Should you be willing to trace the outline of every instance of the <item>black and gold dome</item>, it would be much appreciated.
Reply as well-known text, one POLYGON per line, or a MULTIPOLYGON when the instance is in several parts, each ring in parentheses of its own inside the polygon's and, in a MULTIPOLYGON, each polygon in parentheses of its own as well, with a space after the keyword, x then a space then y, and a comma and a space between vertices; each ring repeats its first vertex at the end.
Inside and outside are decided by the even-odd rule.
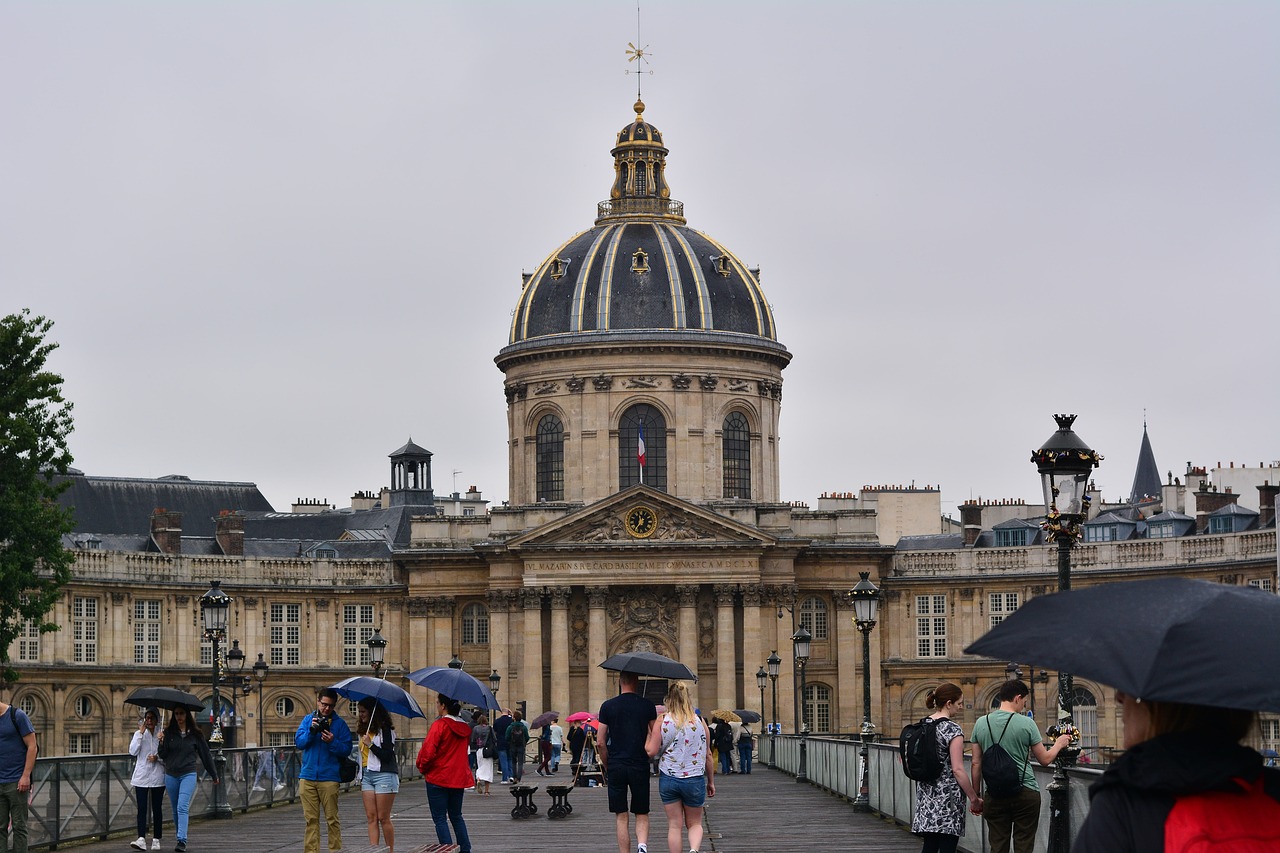
POLYGON ((760 287, 758 275, 713 238, 687 227, 682 203, 671 199, 665 176, 665 149, 660 131, 643 119, 644 103, 635 102, 636 119, 619 131, 614 149, 615 178, 608 201, 599 202, 594 227, 569 239, 549 255, 526 280, 513 317, 508 350, 554 336, 666 331, 727 333, 777 341, 772 313, 760 287))

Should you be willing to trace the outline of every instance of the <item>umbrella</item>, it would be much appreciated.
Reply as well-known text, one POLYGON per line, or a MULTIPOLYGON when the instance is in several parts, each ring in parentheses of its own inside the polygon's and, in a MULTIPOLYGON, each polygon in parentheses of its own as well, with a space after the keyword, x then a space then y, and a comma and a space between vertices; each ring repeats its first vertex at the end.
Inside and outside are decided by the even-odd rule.
POLYGON ((142 687, 135 691, 123 702, 144 707, 153 707, 173 710, 180 707, 192 711, 200 711, 205 709, 204 702, 194 695, 171 687, 142 687))
POLYGON ((733 712, 739 716, 742 722, 750 724, 751 723, 759 723, 762 719, 761 714, 752 710, 746 709, 737 709, 733 712))
POLYGON ((729 723, 742 723, 742 718, 736 712, 729 710, 718 709, 711 712, 711 716, 729 723))
POLYGON ((429 666, 410 673, 407 678, 416 684, 454 699, 485 709, 501 709, 489 688, 473 676, 460 669, 455 669, 445 666, 429 666))
POLYGON ((539 715, 528 723, 530 728, 541 728, 549 725, 553 722, 557 721, 560 715, 558 711, 546 711, 539 715))
POLYGON ((583 722, 596 719, 596 715, 590 712, 584 711, 572 713, 566 718, 567 722, 583 722))
POLYGON ((966 653, 1007 660, 1024 660, 1085 676, 1142 699, 1248 710, 1280 712, 1280 643, 1271 641, 1280 622, 1280 597, 1257 589, 1179 578, 1168 578, 1107 584, 1033 598, 966 649, 966 653), (1247 666, 1239 655, 1247 649, 1247 666))
POLYGON ((369 676, 354 676, 330 686, 340 695, 355 701, 367 698, 372 698, 388 711, 409 718, 422 717, 426 716, 414 698, 403 689, 382 679, 369 676))
POLYGON ((670 658, 651 652, 627 652, 614 655, 599 665, 602 669, 632 673, 643 676, 676 680, 690 680, 696 683, 698 678, 686 665, 670 658))

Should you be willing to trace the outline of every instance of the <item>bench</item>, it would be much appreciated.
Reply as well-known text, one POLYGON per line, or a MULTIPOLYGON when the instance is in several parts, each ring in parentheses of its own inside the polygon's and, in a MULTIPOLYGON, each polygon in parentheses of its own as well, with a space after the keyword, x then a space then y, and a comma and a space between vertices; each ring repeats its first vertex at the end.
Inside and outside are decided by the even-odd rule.
POLYGON ((549 819, 562 819, 568 816, 572 811, 572 806, 568 801, 568 795, 573 789, 572 785, 547 786, 547 793, 552 797, 552 803, 547 812, 549 819))
POLYGON ((537 786, 514 784, 510 788, 510 792, 517 801, 516 805, 511 812, 513 818, 521 819, 537 814, 537 806, 532 799, 532 795, 538 790, 537 786))

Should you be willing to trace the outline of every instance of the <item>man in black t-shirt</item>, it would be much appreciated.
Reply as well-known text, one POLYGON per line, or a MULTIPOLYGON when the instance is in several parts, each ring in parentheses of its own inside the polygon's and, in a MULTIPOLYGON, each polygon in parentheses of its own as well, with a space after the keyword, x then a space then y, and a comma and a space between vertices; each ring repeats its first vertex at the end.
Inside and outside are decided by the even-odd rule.
POLYGON ((649 761, 645 747, 649 732, 656 719, 656 709, 653 703, 638 693, 639 680, 637 674, 620 673, 620 694, 602 703, 598 723, 597 746, 599 761, 607 776, 609 810, 616 815, 616 831, 619 853, 629 853, 630 836, 628 810, 628 794, 630 794, 630 812, 635 814, 637 853, 648 853, 647 843, 649 828, 650 797, 649 792, 649 761))

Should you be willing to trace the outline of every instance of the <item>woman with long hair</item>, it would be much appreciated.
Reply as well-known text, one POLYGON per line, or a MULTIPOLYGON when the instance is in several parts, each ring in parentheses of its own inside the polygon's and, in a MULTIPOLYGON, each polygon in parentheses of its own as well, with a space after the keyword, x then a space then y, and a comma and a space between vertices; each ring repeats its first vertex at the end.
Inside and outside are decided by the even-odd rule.
POLYGON ((488 722, 488 715, 479 711, 476 716, 476 724, 472 730, 470 744, 476 761, 475 778, 475 789, 478 795, 491 796, 490 786, 493 780, 497 746, 493 731, 488 722), (489 754, 484 754, 488 748, 489 754))
POLYGON ((954 853, 965 830, 966 817, 965 813, 966 799, 969 807, 975 814, 980 814, 983 805, 964 766, 963 757, 963 730, 951 717, 963 709, 962 689, 951 682, 944 682, 926 695, 925 707, 934 711, 929 717, 935 721, 936 750, 943 766, 940 775, 933 781, 916 783, 916 808, 910 831, 924 837, 922 853, 954 853))
POLYGON ((706 724, 695 714, 687 686, 683 682, 673 681, 664 702, 667 711, 651 729, 646 744, 646 751, 649 756, 659 758, 659 791, 668 822, 668 845, 670 853, 681 853, 681 825, 687 828, 690 853, 697 853, 703 838, 702 817, 706 798, 715 796, 714 763, 707 760, 710 737, 706 724))
POLYGON ((416 767, 424 776, 428 802, 439 842, 446 845, 453 843, 449 827, 451 822, 456 835, 460 853, 471 853, 471 844, 461 809, 465 790, 474 784, 468 760, 468 744, 471 732, 470 726, 460 717, 461 706, 458 701, 440 694, 437 700, 438 717, 432 724, 417 756, 416 767))
POLYGON ((215 785, 220 783, 210 750, 190 711, 180 707, 173 710, 169 724, 159 736, 158 756, 165 766, 165 784, 174 814, 176 840, 175 853, 186 853, 190 804, 196 788, 198 766, 203 765, 215 785))
POLYGON ((133 734, 129 749, 136 762, 131 781, 137 807, 137 825, 139 837, 129 845, 136 850, 143 851, 148 849, 146 836, 149 823, 154 827, 151 845, 152 850, 160 850, 163 820, 162 805, 165 789, 165 767, 158 757, 159 738, 158 733, 159 710, 152 707, 145 710, 137 731, 133 734))
POLYGON ((399 777, 394 744, 395 740, 394 726, 384 706, 370 698, 360 699, 357 707, 358 719, 357 725, 362 765, 361 788, 370 845, 379 846, 379 830, 389 853, 394 853, 394 829, 391 818, 393 804, 399 789, 399 777))

